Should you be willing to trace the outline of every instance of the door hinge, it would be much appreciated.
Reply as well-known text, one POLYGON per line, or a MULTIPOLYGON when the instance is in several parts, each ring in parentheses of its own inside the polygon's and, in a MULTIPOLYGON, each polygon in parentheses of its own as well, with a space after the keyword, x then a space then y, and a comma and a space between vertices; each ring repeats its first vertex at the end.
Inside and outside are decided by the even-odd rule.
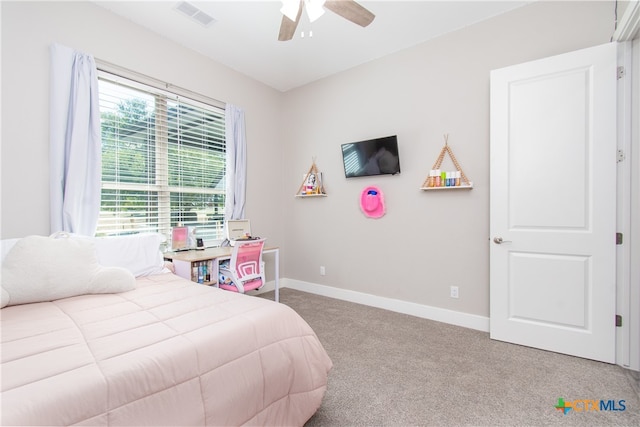
POLYGON ((617 327, 621 327, 622 325, 622 316, 620 315, 616 315, 615 318, 615 326, 617 327))
POLYGON ((616 232, 616 245, 622 245, 623 243, 623 233, 618 232, 617 234, 616 232))
POLYGON ((623 78, 625 75, 625 70, 624 66, 618 66, 617 69, 617 78, 618 80, 623 78))
POLYGON ((618 149, 617 152, 617 162, 619 163, 625 160, 625 154, 624 150, 620 149, 618 149))

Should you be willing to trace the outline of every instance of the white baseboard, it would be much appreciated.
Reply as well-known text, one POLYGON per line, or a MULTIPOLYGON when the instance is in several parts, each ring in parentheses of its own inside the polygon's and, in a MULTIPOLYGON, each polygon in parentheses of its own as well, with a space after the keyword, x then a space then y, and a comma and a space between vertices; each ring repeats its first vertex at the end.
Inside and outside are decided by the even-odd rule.
MULTIPOLYGON (((420 304, 343 289, 286 278, 280 278, 280 288, 289 288, 301 291, 370 306, 441 322, 485 332, 489 332, 489 318, 482 316, 465 313, 420 304)), ((263 289, 270 287, 273 291, 273 282, 268 282, 263 289)))

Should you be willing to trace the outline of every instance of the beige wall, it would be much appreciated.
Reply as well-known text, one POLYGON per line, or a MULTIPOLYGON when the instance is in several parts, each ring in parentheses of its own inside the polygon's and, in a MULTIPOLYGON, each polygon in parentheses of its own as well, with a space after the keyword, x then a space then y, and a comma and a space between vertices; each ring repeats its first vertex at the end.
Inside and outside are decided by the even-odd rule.
MULTIPOLYGON (((49 44, 56 42, 90 53, 96 57, 246 109, 249 164, 247 215, 259 233, 282 248, 282 277, 356 291, 488 317, 489 70, 607 42, 613 30, 613 7, 611 2, 540 2, 283 94, 269 88, 114 15, 90 3, 2 2, 2 181, 0 238, 49 233, 48 156, 48 102, 49 44), (397 133, 399 139, 402 173, 392 177, 345 179, 340 151, 342 143, 397 133), (475 188, 471 191, 423 192, 418 190, 442 146, 444 133, 475 188), (293 197, 314 156, 325 178, 328 198, 297 199, 293 197), (379 185, 385 194, 387 214, 379 220, 366 219, 359 210, 358 199, 361 189, 370 184, 379 185), (450 284, 460 287, 460 298, 455 300, 448 297, 450 284), (319 265, 326 266, 326 276, 319 276, 319 265)), ((541 185, 553 186, 552 180, 541 179, 541 185)))
POLYGON ((2 202, 1 237, 7 238, 49 233, 48 128, 49 77, 49 45, 58 43, 92 54, 97 58, 244 108, 247 125, 249 180, 246 215, 255 219, 255 226, 275 244, 282 244, 284 233, 280 213, 271 207, 280 205, 281 196, 278 191, 282 167, 280 128, 282 93, 268 87, 115 15, 89 2, 2 2, 2 172, 2 202))
MULTIPOLYGON (((613 30, 613 3, 575 2, 534 4, 317 82, 287 93, 283 110, 288 124, 286 131, 288 176, 291 197, 286 199, 287 238, 285 247, 299 249, 287 253, 288 277, 310 282, 484 316, 489 315, 489 74, 492 69, 608 42, 613 30), (398 176, 345 179, 339 144, 391 134, 398 134, 402 173, 398 176), (474 190, 428 192, 418 191, 440 151, 445 133, 449 133, 449 143, 466 174, 474 183, 474 190), (313 155, 325 177, 328 198, 293 199, 297 181, 308 166, 313 155), (387 214, 379 220, 368 219, 360 212, 358 203, 360 192, 366 185, 378 185, 385 194, 387 214), (459 300, 448 297, 450 285, 459 286, 459 300), (319 265, 326 266, 326 276, 319 276, 319 265)), ((540 184, 553 190, 553 177, 541 177, 540 184)))

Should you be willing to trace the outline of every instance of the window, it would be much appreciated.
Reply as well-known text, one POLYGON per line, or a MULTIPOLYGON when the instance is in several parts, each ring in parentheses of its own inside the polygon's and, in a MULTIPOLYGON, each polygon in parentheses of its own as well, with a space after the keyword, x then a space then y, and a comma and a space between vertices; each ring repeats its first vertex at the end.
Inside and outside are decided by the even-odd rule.
POLYGON ((99 88, 102 146, 102 187, 101 208, 97 236, 116 235, 153 231, 164 233, 169 239, 171 227, 179 225, 194 227, 196 235, 209 242, 223 239, 223 225, 225 194, 225 124, 224 109, 154 87, 100 71, 99 76, 99 88))

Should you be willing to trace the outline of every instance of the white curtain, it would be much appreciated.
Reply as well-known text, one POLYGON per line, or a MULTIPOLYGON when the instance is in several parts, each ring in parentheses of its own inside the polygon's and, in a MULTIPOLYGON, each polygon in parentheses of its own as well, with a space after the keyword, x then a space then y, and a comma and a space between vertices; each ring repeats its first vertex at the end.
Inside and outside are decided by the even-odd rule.
POLYGON ((246 144, 244 111, 240 108, 233 105, 227 104, 225 108, 226 144, 226 188, 225 211, 225 219, 240 219, 244 218, 244 213, 246 189, 246 144))
POLYGON ((101 188, 101 146, 97 72, 94 57, 54 43, 51 47, 50 115, 50 185, 51 233, 64 231, 91 236, 95 234, 100 210, 101 188))

